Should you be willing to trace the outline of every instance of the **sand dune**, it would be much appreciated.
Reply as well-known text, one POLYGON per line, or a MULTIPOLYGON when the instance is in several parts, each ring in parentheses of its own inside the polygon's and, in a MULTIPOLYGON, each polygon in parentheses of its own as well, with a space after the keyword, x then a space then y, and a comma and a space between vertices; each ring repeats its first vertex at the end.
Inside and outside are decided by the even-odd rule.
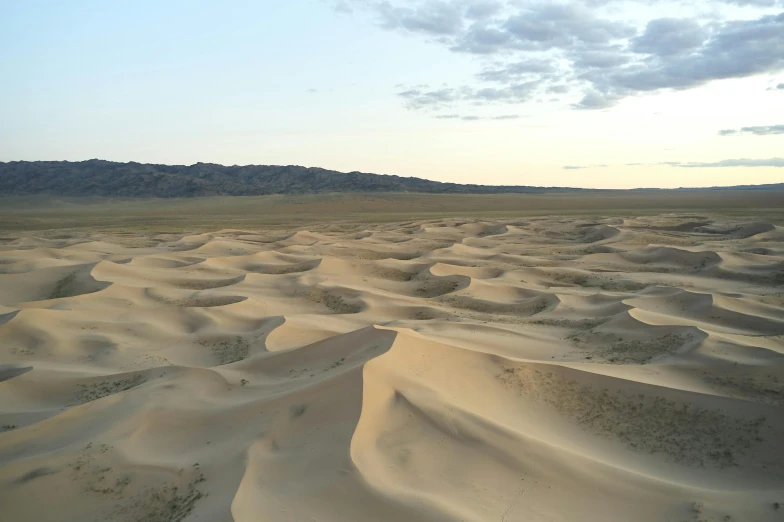
POLYGON ((534 217, 524 220, 440 219, 371 225, 332 223, 289 231, 230 229, 205 233, 68 231, 9 234, 0 247, 0 520, 99 521, 495 521, 776 521, 784 517, 784 228, 741 218, 671 214, 634 218, 534 217))

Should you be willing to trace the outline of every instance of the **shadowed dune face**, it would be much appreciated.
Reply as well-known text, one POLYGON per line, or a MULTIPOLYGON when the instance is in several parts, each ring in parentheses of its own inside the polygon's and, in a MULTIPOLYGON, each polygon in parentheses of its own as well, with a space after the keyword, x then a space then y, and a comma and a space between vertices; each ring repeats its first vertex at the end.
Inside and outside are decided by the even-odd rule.
POLYGON ((0 245, 0 516, 9 520, 220 521, 643 521, 774 521, 784 514, 784 228, 751 219, 674 214, 631 218, 530 217, 525 220, 438 219, 369 225, 330 223, 287 232, 236 228, 206 233, 61 231, 9 234, 0 245))

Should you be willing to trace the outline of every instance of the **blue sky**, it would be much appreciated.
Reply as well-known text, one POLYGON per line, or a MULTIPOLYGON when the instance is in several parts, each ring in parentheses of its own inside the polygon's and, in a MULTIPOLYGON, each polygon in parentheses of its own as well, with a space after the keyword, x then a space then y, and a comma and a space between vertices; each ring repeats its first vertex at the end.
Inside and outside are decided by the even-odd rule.
POLYGON ((316 1, 60 1, 0 1, 0 161, 103 159, 162 163, 289 164, 416 176, 457 182, 608 187, 653 186, 688 186, 784 182, 784 6, 780 0, 717 0, 692 3, 586 0, 556 2, 483 0, 316 1))

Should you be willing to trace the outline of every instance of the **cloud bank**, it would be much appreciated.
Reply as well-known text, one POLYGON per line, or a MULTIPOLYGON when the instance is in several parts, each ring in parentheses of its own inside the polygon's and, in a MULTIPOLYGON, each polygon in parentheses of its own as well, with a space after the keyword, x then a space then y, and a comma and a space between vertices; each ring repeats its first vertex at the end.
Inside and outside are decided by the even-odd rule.
POLYGON ((463 105, 521 104, 547 93, 571 94, 575 109, 605 109, 628 97, 656 91, 692 89, 716 80, 745 77, 784 71, 784 0, 703 0, 687 4, 666 0, 656 2, 599 0, 568 0, 564 2, 544 2, 536 0, 343 0, 338 4, 341 10, 369 15, 379 27, 425 39, 452 52, 474 56, 480 64, 474 82, 435 89, 413 88, 400 91, 399 95, 406 107, 412 110, 436 110, 463 105), (678 16, 660 16, 671 11, 678 16))
POLYGON ((784 168, 784 158, 754 159, 743 158, 739 159, 728 159, 715 162, 689 162, 685 163, 671 162, 664 162, 662 164, 674 167, 685 168, 718 168, 741 167, 773 167, 784 168))
POLYGON ((731 129, 726 129, 718 131, 718 135, 725 136, 743 134, 751 134, 760 136, 767 135, 784 134, 784 124, 780 125, 760 126, 753 126, 743 127, 739 130, 731 129))
MULTIPOLYGON (((714 162, 671 162, 649 163, 628 163, 623 166, 651 166, 664 165, 677 168, 719 168, 742 167, 771 167, 784 168, 784 158, 775 157, 764 159, 750 159, 746 158, 736 159, 727 159, 714 162)), ((609 167, 605 164, 597 165, 569 165, 561 167, 566 170, 573 170, 590 168, 609 167)))

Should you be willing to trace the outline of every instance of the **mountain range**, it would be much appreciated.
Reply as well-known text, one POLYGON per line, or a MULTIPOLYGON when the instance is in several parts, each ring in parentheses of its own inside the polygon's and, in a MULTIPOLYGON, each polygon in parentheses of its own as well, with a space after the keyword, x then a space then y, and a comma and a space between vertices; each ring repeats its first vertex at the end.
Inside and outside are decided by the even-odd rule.
MULTIPOLYGON (((352 172, 346 173, 320 168, 265 165, 228 166, 200 162, 190 166, 149 164, 133 162, 124 163, 93 159, 79 162, 57 161, 24 161, 0 162, 0 195, 49 195, 79 197, 88 196, 121 197, 197 197, 223 195, 241 196, 343 192, 369 193, 394 192, 469 194, 587 192, 594 189, 567 188, 563 187, 503 186, 445 183, 420 178, 352 172)), ((779 184, 729 187, 709 187, 713 190, 729 189, 742 190, 784 190, 784 183, 779 184)))

